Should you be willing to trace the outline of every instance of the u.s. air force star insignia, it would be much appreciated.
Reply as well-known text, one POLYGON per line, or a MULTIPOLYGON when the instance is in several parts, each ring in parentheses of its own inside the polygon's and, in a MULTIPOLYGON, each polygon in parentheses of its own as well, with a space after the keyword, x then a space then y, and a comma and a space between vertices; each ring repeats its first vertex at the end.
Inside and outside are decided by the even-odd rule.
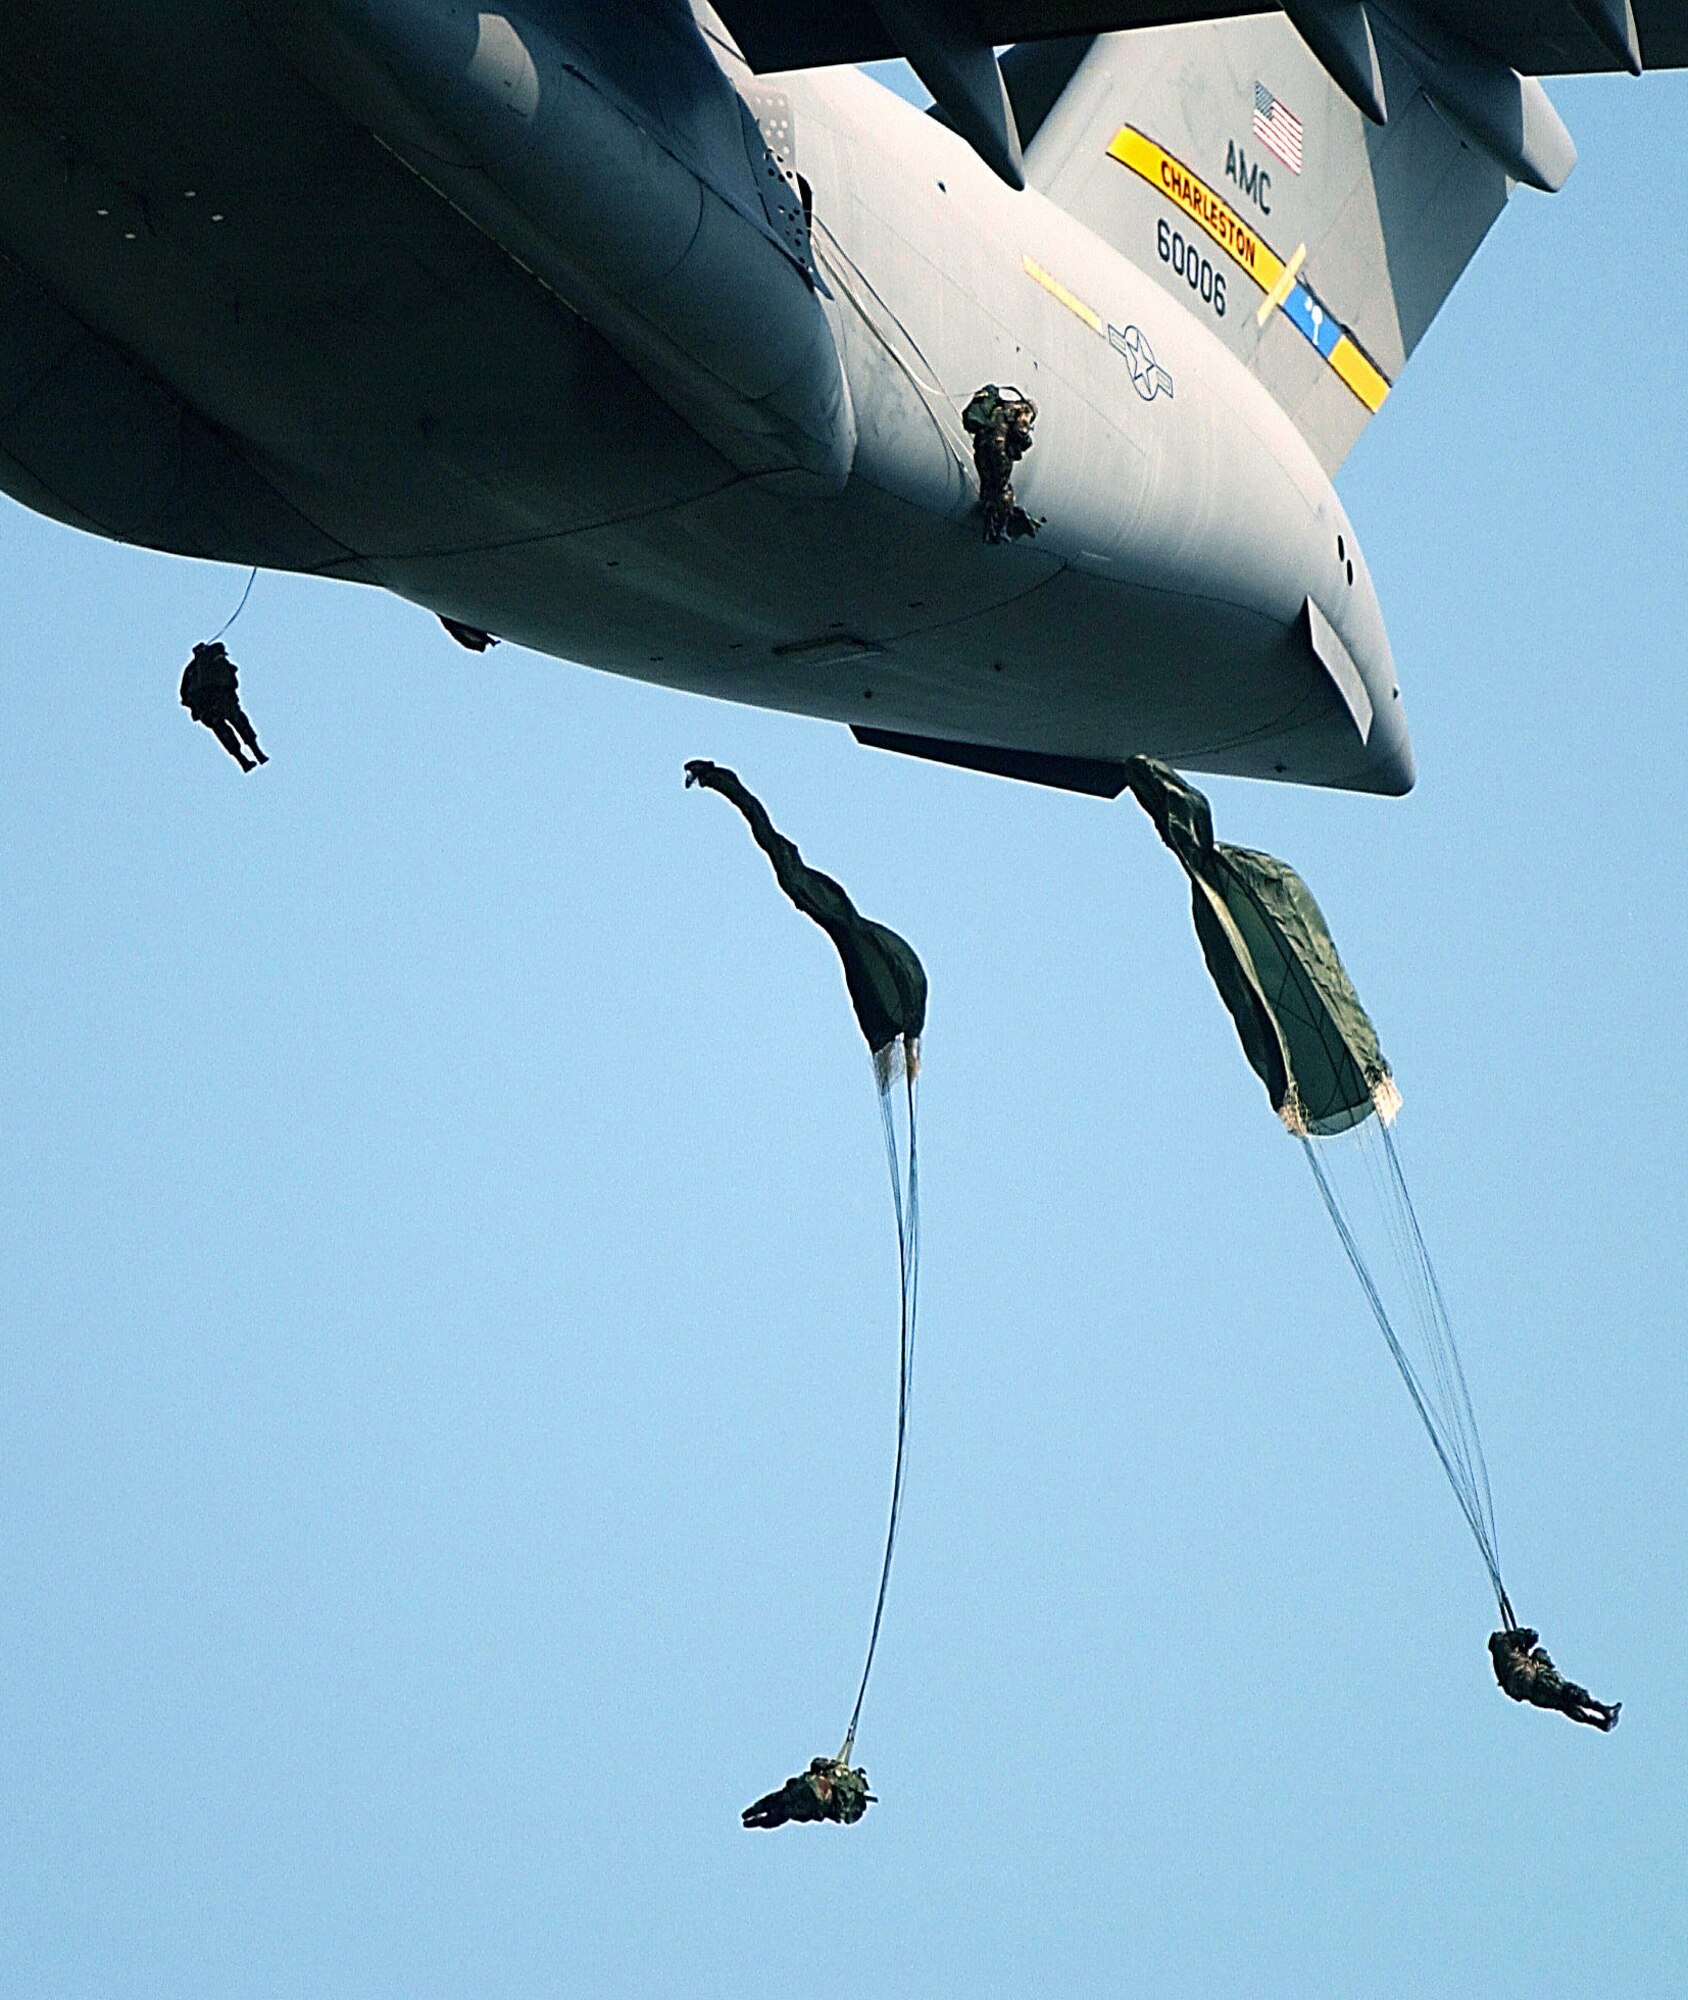
POLYGON ((1127 361, 1134 389, 1145 402, 1152 402, 1158 394, 1174 397, 1174 382, 1169 372, 1157 363, 1152 346, 1140 328, 1133 325, 1122 329, 1109 325, 1108 332, 1110 343, 1127 361))

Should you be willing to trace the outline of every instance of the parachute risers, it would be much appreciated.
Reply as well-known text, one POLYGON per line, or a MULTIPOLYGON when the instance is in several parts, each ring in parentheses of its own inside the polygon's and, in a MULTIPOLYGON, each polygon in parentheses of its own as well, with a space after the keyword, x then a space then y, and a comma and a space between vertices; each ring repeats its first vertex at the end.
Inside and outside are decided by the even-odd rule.
POLYGON ((899 1374, 896 1447, 886 1536, 866 1657, 842 1745, 835 1758, 816 1757, 807 1770, 744 1810, 743 1825, 757 1829, 824 1820, 853 1825, 873 1801, 864 1772, 850 1763, 880 1634, 903 1496, 918 1294, 919 1222, 916 1090, 928 991, 925 969, 911 947, 895 932, 862 916, 839 883, 805 863, 796 845, 776 830, 764 807, 729 768, 694 759, 685 766, 685 783, 720 792, 739 810, 774 869, 779 886, 795 906, 826 932, 838 953, 853 1008, 871 1054, 882 1119, 896 1225, 900 1273, 899 1374), (899 1153, 893 1092, 899 1078, 905 1085, 907 1113, 906 1156, 899 1153))
POLYGON ((1383 1078, 1374 1088, 1373 1095, 1374 1111, 1384 1126, 1392 1126, 1403 1107, 1403 1097, 1392 1076, 1383 1078))
POLYGON ((1287 1129, 1299 1139, 1328 1213, 1482 1557, 1506 1629, 1490 1643, 1501 1685, 1512 1697, 1611 1727, 1617 1713, 1558 1675, 1545 1653, 1531 1654, 1533 1631, 1522 1649, 1494 1646, 1523 1636, 1502 1578, 1489 1473, 1448 1308, 1407 1185, 1391 1128, 1402 1101, 1370 1021, 1344 968, 1318 905, 1298 873, 1269 855, 1216 842, 1208 800, 1165 764, 1138 756, 1126 765, 1127 784, 1190 879, 1194 923, 1210 974, 1231 1016, 1246 1055, 1287 1129), (1370 1182, 1369 1213, 1379 1224, 1375 1249, 1338 1183, 1339 1167, 1356 1154, 1370 1182))
POLYGON ((876 1085, 882 1097, 887 1095, 901 1074, 911 1082, 917 1079, 920 1071, 920 1043, 918 1035, 889 1043, 879 1049, 871 1051, 876 1085))

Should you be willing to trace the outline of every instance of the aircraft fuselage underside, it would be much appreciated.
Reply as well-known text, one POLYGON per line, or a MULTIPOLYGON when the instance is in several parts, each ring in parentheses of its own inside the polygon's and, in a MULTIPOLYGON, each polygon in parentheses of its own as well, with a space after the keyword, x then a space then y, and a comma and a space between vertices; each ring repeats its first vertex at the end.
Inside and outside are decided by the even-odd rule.
POLYGON ((1395 792, 1411 782, 1411 756, 1382 619, 1353 532, 1324 472, 1268 393, 1154 282, 1036 192, 1011 193, 954 135, 853 71, 754 80, 668 0, 537 0, 495 13, 445 0, 9 0, 0 25, 0 484, 31 506, 96 533, 180 553, 358 580, 562 658, 699 692, 908 735, 1109 764, 1142 750, 1191 767, 1395 792), (1034 447, 1015 480, 1037 539, 985 546, 960 409, 985 382, 1018 385, 1039 404, 1034 447), (1101 332, 1060 300, 1067 288, 1092 304, 1101 332))

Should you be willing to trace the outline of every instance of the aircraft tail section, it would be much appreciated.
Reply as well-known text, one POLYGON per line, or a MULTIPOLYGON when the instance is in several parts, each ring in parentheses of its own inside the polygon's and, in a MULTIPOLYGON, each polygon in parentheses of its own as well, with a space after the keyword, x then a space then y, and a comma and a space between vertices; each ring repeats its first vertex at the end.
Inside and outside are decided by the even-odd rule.
MULTIPOLYGON (((1096 37, 1086 51, 1069 44, 1070 80, 1041 118, 1026 154, 1027 179, 1164 285, 1238 354, 1292 416, 1330 472, 1343 462, 1506 203, 1516 176, 1496 155, 1497 141, 1471 137, 1471 113, 1448 109, 1456 84, 1435 51, 1408 41, 1373 10, 1387 124, 1364 117, 1282 13, 1096 37)), ((1519 153, 1549 160, 1549 175, 1568 173, 1575 152, 1537 84, 1513 77, 1519 153)))

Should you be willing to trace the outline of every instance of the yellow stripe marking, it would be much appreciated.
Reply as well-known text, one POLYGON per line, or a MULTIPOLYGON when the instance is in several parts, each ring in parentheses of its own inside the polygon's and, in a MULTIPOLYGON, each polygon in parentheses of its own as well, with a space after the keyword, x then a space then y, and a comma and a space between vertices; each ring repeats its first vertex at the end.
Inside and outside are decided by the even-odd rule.
POLYGON ((1108 148, 1109 155, 1157 188, 1224 250, 1264 291, 1271 292, 1286 268, 1280 258, 1216 192, 1149 138, 1128 126, 1122 127, 1108 148))
POLYGON ((1343 381, 1372 413, 1379 411, 1390 392, 1390 384, 1350 336, 1344 333, 1329 358, 1331 366, 1343 381))
POLYGON ((1307 256, 1307 247, 1304 242, 1296 251, 1265 298, 1257 313, 1257 325, 1264 328, 1273 313, 1286 302, 1307 256))
POLYGON ((1089 327, 1096 334, 1105 337, 1106 329, 1103 319, 1052 275, 1028 256, 1022 259, 1025 271, 1058 301, 1089 327))

